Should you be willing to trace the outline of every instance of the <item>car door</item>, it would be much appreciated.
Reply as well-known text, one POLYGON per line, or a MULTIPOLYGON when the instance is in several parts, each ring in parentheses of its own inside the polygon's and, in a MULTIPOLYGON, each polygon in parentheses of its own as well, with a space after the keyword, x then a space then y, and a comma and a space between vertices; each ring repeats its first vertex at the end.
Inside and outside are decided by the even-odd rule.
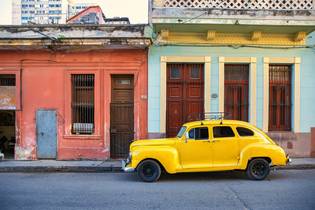
POLYGON ((184 140, 179 141, 177 145, 178 153, 179 151, 180 161, 183 169, 198 169, 207 168, 211 167, 211 144, 209 136, 209 126, 200 126, 198 127, 193 127, 187 130, 184 140))
POLYGON ((237 136, 236 137, 235 132, 232 126, 228 125, 214 125, 216 126, 212 126, 211 131, 212 140, 211 138, 212 148, 212 152, 213 156, 212 163, 214 168, 225 169, 233 169, 238 163, 240 150, 239 149, 239 140, 237 136))

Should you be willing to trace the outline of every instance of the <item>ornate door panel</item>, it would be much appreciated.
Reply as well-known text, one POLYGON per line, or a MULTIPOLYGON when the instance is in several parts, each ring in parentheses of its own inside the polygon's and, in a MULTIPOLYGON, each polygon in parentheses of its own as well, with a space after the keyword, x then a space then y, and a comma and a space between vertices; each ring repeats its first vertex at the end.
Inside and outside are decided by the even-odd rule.
POLYGON ((166 122, 166 136, 171 137, 177 136, 176 135, 183 123, 199 119, 200 114, 204 112, 204 68, 203 64, 168 64, 167 71, 167 99, 166 122))

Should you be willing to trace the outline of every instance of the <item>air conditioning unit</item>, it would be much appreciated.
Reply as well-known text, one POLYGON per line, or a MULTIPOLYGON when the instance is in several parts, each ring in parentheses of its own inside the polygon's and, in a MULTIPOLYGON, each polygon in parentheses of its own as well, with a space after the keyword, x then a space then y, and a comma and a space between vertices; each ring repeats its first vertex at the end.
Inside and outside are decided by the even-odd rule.
POLYGON ((92 123, 73 123, 72 126, 72 133, 75 134, 93 134, 94 128, 94 124, 92 123))

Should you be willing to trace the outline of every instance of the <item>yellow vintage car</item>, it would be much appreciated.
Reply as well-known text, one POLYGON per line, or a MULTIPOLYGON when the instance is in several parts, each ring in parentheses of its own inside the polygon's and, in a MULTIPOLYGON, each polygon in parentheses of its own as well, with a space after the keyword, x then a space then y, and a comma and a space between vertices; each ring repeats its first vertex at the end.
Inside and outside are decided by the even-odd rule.
POLYGON ((256 127, 246 122, 233 120, 203 120, 184 124, 175 138, 169 138, 149 140, 142 140, 134 141, 130 146, 130 154, 126 161, 122 161, 124 172, 132 172, 136 171, 141 179, 146 182, 153 182, 158 180, 162 171, 172 174, 187 172, 205 172, 216 171, 239 170, 245 171, 248 178, 255 180, 264 180, 268 175, 272 166, 285 166, 290 160, 284 150, 262 131, 256 127))

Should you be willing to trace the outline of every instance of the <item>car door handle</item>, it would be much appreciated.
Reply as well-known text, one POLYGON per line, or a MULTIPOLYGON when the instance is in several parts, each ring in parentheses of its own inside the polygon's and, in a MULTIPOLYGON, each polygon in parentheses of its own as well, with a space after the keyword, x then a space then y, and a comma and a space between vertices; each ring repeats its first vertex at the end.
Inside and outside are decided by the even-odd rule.
POLYGON ((213 140, 212 142, 214 143, 219 142, 221 141, 219 140, 213 140))

